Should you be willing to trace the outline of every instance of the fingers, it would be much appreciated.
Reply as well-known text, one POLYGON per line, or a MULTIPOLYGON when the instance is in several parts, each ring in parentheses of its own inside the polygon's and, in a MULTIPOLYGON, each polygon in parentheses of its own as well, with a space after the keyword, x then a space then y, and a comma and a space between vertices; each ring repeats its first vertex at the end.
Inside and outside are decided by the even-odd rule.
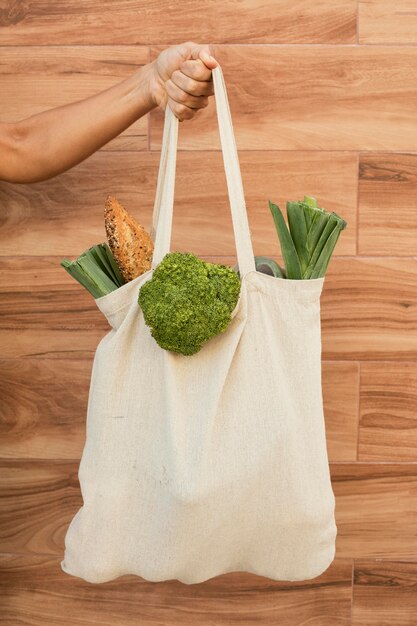
POLYGON ((200 59, 194 60, 189 59, 182 62, 179 68, 181 72, 190 78, 194 80, 201 81, 211 81, 212 77, 212 70, 207 67, 200 59))
POLYGON ((214 88, 210 70, 202 63, 200 59, 195 60, 187 60, 181 64, 181 69, 173 72, 170 79, 165 84, 166 90, 168 95, 171 99, 170 106, 181 122, 185 119, 191 119, 199 109, 204 108, 208 106, 208 97, 214 94, 214 88))
POLYGON ((217 66, 218 64, 213 55, 214 55, 213 47, 209 44, 198 44, 192 41, 188 41, 178 47, 181 54, 185 59, 191 57, 192 60, 200 59, 210 70, 217 66))
POLYGON ((167 105, 168 104, 173 112, 180 122, 194 118, 201 109, 206 107, 208 103, 204 106, 197 109, 195 108, 191 108, 185 105, 181 104, 174 100, 169 97, 167 105))
POLYGON ((218 64, 212 55, 213 51, 210 45, 199 45, 193 42, 187 42, 178 48, 184 59, 178 68, 173 71, 170 78, 164 83, 168 97, 168 104, 180 121, 194 117, 199 110, 208 106, 208 98, 214 94, 214 89, 212 77, 212 71, 218 64))
POLYGON ((165 87, 169 97, 181 104, 183 104, 191 108, 202 108, 207 105, 208 101, 208 94, 195 95, 188 92, 184 90, 175 84, 171 78, 165 83, 165 87))
POLYGON ((216 60, 213 55, 212 49, 210 45, 196 45, 191 51, 191 58, 194 60, 200 59, 210 70, 215 68, 218 64, 216 60))
MULTIPOLYGON (((210 74, 207 79, 201 78, 206 75, 205 70, 201 72, 199 68, 194 68, 195 70, 189 70, 188 67, 183 64, 180 69, 173 72, 170 79, 174 85, 186 93, 195 96, 209 96, 214 94, 214 89, 213 82, 211 78, 211 72, 208 70, 210 74)), ((192 63, 196 63, 194 60, 192 63)))
POLYGON ((207 107, 209 103, 208 97, 204 96, 193 96, 186 93, 169 80, 165 85, 168 96, 169 104, 175 115, 182 121, 185 119, 192 119, 199 110, 207 107))

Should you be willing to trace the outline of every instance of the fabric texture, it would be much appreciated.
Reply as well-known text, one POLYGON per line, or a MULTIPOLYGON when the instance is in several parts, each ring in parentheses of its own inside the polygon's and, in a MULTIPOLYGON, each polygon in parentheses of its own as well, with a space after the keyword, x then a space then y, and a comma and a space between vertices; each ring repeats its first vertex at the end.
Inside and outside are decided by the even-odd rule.
POLYGON ((208 341, 197 354, 186 356, 159 348, 145 323, 137 301, 139 290, 170 248, 174 194, 178 120, 167 106, 152 229, 155 245, 152 269, 95 302, 112 327, 97 346, 93 364, 86 422, 86 439, 78 474, 84 503, 72 520, 65 537, 65 553, 61 565, 62 571, 95 584, 133 573, 150 581, 177 579, 190 585, 230 571, 247 571, 277 580, 306 580, 320 575, 335 558, 335 500, 330 479, 322 399, 320 301, 324 278, 305 280, 279 279, 256 271, 229 106, 221 68, 217 66, 213 71, 216 105, 241 281, 240 295, 227 330, 208 341))

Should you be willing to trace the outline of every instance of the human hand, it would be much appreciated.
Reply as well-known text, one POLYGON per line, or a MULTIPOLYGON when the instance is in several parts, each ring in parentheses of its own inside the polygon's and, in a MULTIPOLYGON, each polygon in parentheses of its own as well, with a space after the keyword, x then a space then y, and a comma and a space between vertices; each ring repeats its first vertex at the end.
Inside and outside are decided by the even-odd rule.
POLYGON ((219 63, 213 58, 210 45, 200 45, 189 41, 183 44, 170 47, 165 50, 151 63, 150 82, 150 91, 153 102, 164 110, 168 104, 180 122, 195 116, 198 111, 208 105, 208 99, 214 92, 212 77, 212 71, 219 63))

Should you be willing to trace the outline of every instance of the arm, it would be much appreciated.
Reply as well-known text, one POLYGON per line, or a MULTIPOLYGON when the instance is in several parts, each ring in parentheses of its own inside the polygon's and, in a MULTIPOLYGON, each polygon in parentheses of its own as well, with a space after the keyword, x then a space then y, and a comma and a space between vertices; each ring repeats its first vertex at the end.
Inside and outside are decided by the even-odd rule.
POLYGON ((16 183, 30 183, 50 178, 74 166, 89 156, 128 127, 136 120, 158 106, 165 108, 168 104, 180 120, 189 119, 208 104, 208 96, 212 94, 211 70, 218 64, 210 55, 210 47, 188 42, 165 50, 154 61, 144 66, 127 79, 104 91, 84 100, 49 110, 13 124, 0 123, 0 179, 16 183))
POLYGON ((0 179, 19 183, 34 182, 52 177, 72 167, 89 156, 154 107, 148 91, 149 67, 145 66, 129 78, 105 91, 84 100, 43 112, 13 124, 0 124, 0 179))

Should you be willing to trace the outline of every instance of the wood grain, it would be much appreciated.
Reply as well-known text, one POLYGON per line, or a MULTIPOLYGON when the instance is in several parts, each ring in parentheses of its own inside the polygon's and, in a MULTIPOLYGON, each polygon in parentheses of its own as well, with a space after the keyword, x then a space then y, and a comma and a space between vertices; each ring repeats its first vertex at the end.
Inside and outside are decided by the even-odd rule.
POLYGON ((109 327, 107 321, 96 306, 93 296, 66 272, 60 264, 61 257, 4 257, 0 259, 0 328, 13 330, 30 329, 68 330, 75 331, 82 329, 105 332, 109 327))
MULTIPOLYGON (((148 62, 148 48, 137 46, 82 46, 78 47, 46 46, 12 47, 3 48, 0 58, 0 79, 2 87, 2 95, 0 101, 0 120, 6 122, 17 121, 48 109, 60 106, 89 97, 110 87, 128 77, 141 66, 148 62)), ((147 150, 148 134, 148 115, 139 119, 118 137, 108 143, 102 150, 147 150)))
MULTIPOLYGON (((9 336, 3 347, 12 350, 20 349, 25 338, 33 340, 31 349, 36 358, 31 358, 29 350, 25 359, 0 359, 0 395, 3 399, 0 409, 0 456, 5 457, 75 459, 80 457, 85 435, 84 427, 92 357, 99 340, 109 329, 108 323, 97 308, 91 296, 63 271, 56 257, 3 257, 0 262, 0 330, 9 336), (88 339, 88 354, 79 351, 83 346, 83 339, 88 339), (52 337, 62 341, 62 353, 56 347, 52 337)), ((330 460, 356 460, 358 368, 357 363, 323 362, 323 385, 324 405, 330 460)), ((236 258, 205 256, 206 260, 234 265, 236 258)), ((7 352, 3 355, 14 356, 7 352)))
POLYGON ((2 358, 25 358, 30 357, 54 359, 75 359, 92 358, 99 341, 104 336, 105 331, 94 329, 90 330, 52 329, 26 329, 17 331, 0 329, 0 344, 2 348, 2 358))
POLYGON ((76 257, 89 247, 106 239, 104 224, 104 204, 107 194, 115 195, 141 223, 150 218, 151 199, 147 193, 150 187, 148 182, 146 192, 143 188, 144 176, 150 176, 156 186, 157 163, 148 156, 144 159, 147 168, 146 172, 139 165, 138 153, 125 152, 99 152, 64 174, 51 180, 28 185, 14 185, 0 182, 0 202, 3 208, 0 225, 0 237, 1 253, 5 255, 14 254, 17 250, 20 255, 59 255, 60 260, 66 256, 76 257), (149 208, 146 215, 141 207, 145 202, 149 208))
POLYGON ((402 44, 417 44, 417 10, 415 0, 359 0, 358 5, 358 23, 359 27, 358 32, 359 42, 363 44, 379 44, 383 43, 402 44))
POLYGON ((417 611, 417 596, 416 592, 417 578, 417 562, 380 562, 359 560, 355 562, 354 573, 352 626, 415 626, 417 611))
MULTIPOLYGON (((13 185, 0 182, 0 203, 4 208, 0 217, 0 255, 14 255, 18 249, 20 255, 54 255, 75 257, 88 247, 106 239, 104 225, 104 200, 108 193, 115 195, 145 228, 150 229, 160 156, 160 152, 100 152, 66 173, 51 180, 30 185, 13 185)), ((305 194, 317 196, 321 205, 340 214, 348 223, 337 245, 336 255, 355 254, 356 244, 357 156, 345 152, 325 153, 303 152, 291 153, 252 151, 239 154, 255 255, 279 255, 279 242, 268 206, 268 199, 279 202, 284 210, 286 200, 302 199, 305 194)), ((222 158, 217 151, 192 152, 180 151, 178 156, 173 227, 171 250, 191 250, 200 255, 235 255, 235 248, 228 195, 222 158)))
MULTIPOLYGON (((90 296, 58 264, 63 257, 75 258, 88 247, 105 239, 103 212, 106 194, 115 194, 146 228, 150 227, 162 135, 163 111, 156 109, 75 169, 47 182, 30 185, 0 185, 0 621, 7 626, 98 624, 105 626, 229 626, 233 624, 277 626, 416 626, 417 510, 416 416, 417 378, 417 128, 416 119, 417 11, 414 0, 283 0, 168 3, 162 0, 66 1, 0 0, 0 121, 11 121, 88 96, 119 82, 170 45, 189 40, 211 43, 226 78, 255 253, 282 260, 267 203, 269 198, 284 208, 286 201, 314 194, 322 206, 339 214, 348 222, 329 267, 321 299, 323 395, 327 442, 338 526, 336 559, 321 577, 296 583, 279 582, 244 573, 227 574, 196 586, 175 582, 151 583, 130 575, 96 586, 65 574, 60 567, 67 527, 82 503, 78 477, 79 461, 84 443, 88 392, 94 350, 109 327, 90 296)), ((212 98, 208 108, 180 127, 172 249, 193 251, 204 259, 234 265, 236 258, 214 103, 212 98)))
MULTIPOLYGON (((417 517, 417 464, 353 463, 331 463, 332 483, 336 499, 336 520, 338 531, 336 546, 336 558, 384 558, 394 560, 417 560, 417 543, 415 539, 415 521, 417 517)), ((62 553, 64 537, 69 523, 82 503, 78 479, 79 461, 3 459, 0 464, 0 552, 58 555, 62 553)))
MULTIPOLYGON (((335 258, 330 263, 324 285, 321 301, 323 359, 328 361, 341 360, 388 360, 405 359, 412 360, 417 358, 417 259, 385 258, 335 258)), ((10 273, 4 272, 2 283, 6 285, 5 306, 0 317, 0 338, 4 358, 37 356, 51 358, 78 358, 91 357, 99 340, 108 328, 99 311, 95 309, 88 294, 63 271, 60 278, 58 259, 48 257, 45 263, 55 265, 54 273, 60 286, 56 288, 53 282, 41 285, 34 292, 30 269, 25 280, 25 264, 20 264, 21 280, 27 284, 16 293, 10 290, 10 273)), ((206 259, 233 265, 236 261, 235 257, 203 255, 206 259)), ((29 258, 29 265, 36 260, 29 258)))
POLYGON ((80 459, 85 441, 88 393, 93 359, 38 359, 11 359, 0 360, 0 396, 2 400, 0 407, 0 456, 6 458, 80 459))
POLYGON ((413 259, 382 257, 365 258, 354 257, 350 258, 333 258, 327 271, 321 300, 322 320, 323 354, 325 359, 332 360, 339 358, 368 361, 373 360, 389 360, 416 359, 417 353, 417 257, 413 259))
POLYGON ((359 460, 398 461, 408 461, 415 462, 417 458, 417 361, 411 362, 379 363, 364 363, 361 367, 360 399, 359 448, 359 460))
MULTIPOLYGON (((0 407, 0 457, 5 458, 48 459, 80 459, 85 441, 87 405, 92 363, 92 359, 27 358, 23 359, 0 359, 0 396, 2 400, 0 407)), ((356 460, 357 365, 348 363, 323 362, 324 408, 330 461, 356 460)))
POLYGON ((272 0, 265 0, 261 5, 255 0, 248 0, 243 4, 227 0, 194 1, 176 5, 160 0, 143 0, 139 4, 130 0, 102 0, 99 5, 95 0, 70 0, 63 4, 45 0, 41 3, 17 0, 7 3, 0 14, 3 44, 21 45, 36 44, 41 36, 45 45, 58 44, 149 44, 160 43, 166 45, 184 42, 190 39, 190 32, 194 42, 257 43, 281 43, 285 42, 318 43, 351 43, 355 41, 356 31, 356 0, 340 0, 336 3, 319 0, 302 0, 295 4, 289 0, 280 0, 279 6, 272 0))
POLYGON ((0 554, 9 552, 41 554, 61 554, 64 544, 64 537, 70 520, 82 504, 82 500, 78 478, 79 463, 59 461, 27 461, 0 460, 0 554))
MULTIPOLYGON (((240 150, 376 150, 415 151, 417 140, 417 126, 415 118, 415 100, 417 93, 417 84, 414 74, 417 58, 417 47, 391 46, 316 46, 310 49, 303 46, 216 46, 214 48, 216 58, 223 67, 230 103, 237 144, 240 150)), ((182 128, 181 145, 189 150, 210 148, 219 140, 215 117, 215 104, 212 99, 208 108, 182 128)), ((159 109, 151 112, 151 147, 160 146, 163 116, 159 109)), ((153 47, 152 53, 153 58, 162 49, 153 47)), ((343 189, 339 189, 339 197, 343 197, 343 189)))
POLYGON ((336 561, 319 577, 302 583, 278 582, 248 573, 232 573, 216 577, 206 582, 194 585, 186 585, 174 580, 158 583, 152 583, 136 576, 126 575, 107 583, 92 585, 61 571, 59 559, 49 556, 3 555, 0 559, 0 606, 5 624, 59 624, 63 626, 74 626, 74 615, 78 624, 108 626, 189 626, 227 626, 237 623, 267 626, 293 626, 308 623, 319 626, 350 626, 351 573, 352 567, 349 561, 336 561))
POLYGON ((417 560, 417 542, 415 536, 417 513, 417 463, 365 463, 357 462, 349 464, 333 464, 331 468, 333 490, 336 498, 336 522, 338 529, 336 544, 336 553, 338 558, 382 558, 392 560, 417 560))
POLYGON ((359 364, 354 362, 324 361, 322 365, 322 378, 324 411, 326 426, 326 435, 329 461, 355 461, 357 456, 358 406, 359 372, 359 364))
POLYGON ((359 231, 358 250, 359 254, 382 255, 413 256, 417 255, 417 197, 416 193, 417 175, 417 154, 376 154, 360 154, 359 187, 359 231))

